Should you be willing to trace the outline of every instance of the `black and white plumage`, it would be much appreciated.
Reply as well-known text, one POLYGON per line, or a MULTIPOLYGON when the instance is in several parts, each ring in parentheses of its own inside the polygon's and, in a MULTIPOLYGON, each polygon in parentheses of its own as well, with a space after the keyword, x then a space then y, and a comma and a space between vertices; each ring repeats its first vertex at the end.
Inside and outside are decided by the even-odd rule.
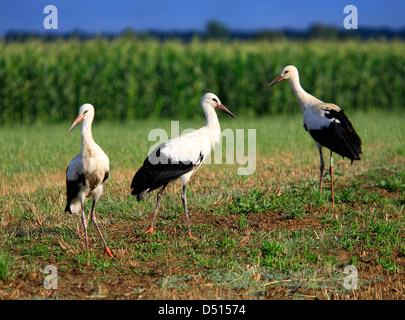
POLYGON ((320 156, 320 192, 322 188, 322 180, 324 169, 324 163, 322 151, 322 147, 327 147, 330 151, 330 168, 332 196, 332 204, 334 204, 333 177, 333 164, 332 151, 351 160, 351 164, 355 160, 360 160, 360 154, 362 154, 361 146, 362 142, 349 120, 341 108, 334 104, 326 103, 307 93, 301 86, 299 80, 299 73, 295 66, 290 65, 283 68, 279 76, 274 79, 267 87, 270 87, 284 79, 288 79, 298 100, 301 111, 303 115, 304 127, 309 133, 314 140, 320 156))
POLYGON ((201 100, 201 106, 206 116, 207 122, 205 126, 199 129, 169 140, 161 144, 151 152, 145 160, 142 166, 136 173, 133 178, 131 185, 131 194, 137 196, 137 200, 141 201, 145 195, 161 187, 157 195, 157 201, 151 227, 145 232, 154 234, 153 230, 158 208, 162 194, 167 185, 179 179, 183 185, 182 194, 182 200, 184 207, 186 218, 188 235, 193 238, 190 231, 188 211, 187 210, 186 187, 188 182, 191 177, 198 169, 204 160, 210 153, 216 144, 220 142, 221 132, 220 126, 215 109, 216 107, 234 118, 236 117, 224 106, 216 95, 211 93, 206 93, 201 100))
POLYGON ((77 214, 81 213, 85 236, 85 246, 88 251, 87 222, 84 212, 84 204, 86 199, 91 197, 93 202, 89 217, 93 222, 103 243, 106 252, 111 258, 113 256, 104 239, 98 226, 95 214, 95 205, 102 195, 103 189, 103 185, 109 176, 109 159, 102 149, 96 144, 92 137, 91 128, 95 112, 94 107, 90 104, 83 104, 79 110, 79 114, 69 130, 68 133, 78 124, 82 121, 81 136, 81 153, 75 156, 69 165, 66 171, 67 204, 65 208, 65 212, 77 214))

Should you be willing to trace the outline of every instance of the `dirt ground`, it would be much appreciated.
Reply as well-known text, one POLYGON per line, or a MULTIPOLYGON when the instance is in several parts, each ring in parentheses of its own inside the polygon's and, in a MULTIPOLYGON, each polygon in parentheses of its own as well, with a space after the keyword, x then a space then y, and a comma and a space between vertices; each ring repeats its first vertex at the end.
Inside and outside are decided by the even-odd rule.
MULTIPOLYGON (((165 264, 145 261, 135 265, 128 264, 125 248, 114 250, 115 258, 123 261, 111 275, 103 271, 97 271, 93 266, 89 265, 58 272, 58 289, 44 289, 44 274, 38 270, 31 272, 27 278, 14 278, 12 282, 0 289, 0 299, 66 299, 93 300, 106 299, 140 299, 144 300, 155 299, 183 300, 188 299, 214 299, 249 300, 253 298, 249 290, 232 290, 224 286, 219 286, 208 279, 204 278, 198 270, 181 270, 183 274, 190 274, 187 284, 188 290, 184 291, 176 288, 162 288, 161 281, 164 275, 179 273, 176 269, 168 270, 167 266, 175 259, 168 256, 165 264), (126 268, 138 268, 138 273, 127 274, 126 268)), ((374 262, 374 252, 359 252, 361 259, 358 263, 358 275, 363 284, 360 288, 342 293, 337 290, 325 288, 311 289, 304 285, 306 279, 302 279, 302 285, 296 284, 292 290, 288 280, 276 281, 265 286, 264 293, 258 299, 320 299, 324 300, 335 299, 339 300, 354 299, 382 299, 401 300, 405 298, 403 273, 390 274, 374 262), (379 282, 373 281, 378 276, 379 282)), ((322 236, 322 227, 320 219, 316 216, 308 217, 301 219, 287 219, 282 215, 256 214, 249 219, 249 226, 252 230, 259 229, 271 232, 280 228, 297 230, 310 227, 318 234, 322 236)), ((192 217, 193 225, 201 223, 220 228, 237 228, 237 215, 232 215, 225 217, 218 216, 204 212, 195 212, 192 217)), ((154 241, 154 235, 134 234, 134 224, 123 222, 112 226, 121 230, 126 230, 127 235, 135 241, 154 241)), ((183 238, 183 241, 190 241, 185 235, 185 230, 175 229, 171 227, 159 226, 159 232, 166 233, 170 236, 183 238)), ((395 262, 399 265, 405 266, 405 257, 399 251, 395 262)), ((347 258, 347 251, 342 250, 337 253, 338 257, 343 259, 347 258)), ((100 250, 98 243, 90 241, 90 247, 95 246, 100 250)), ((143 221, 136 221, 140 228, 145 227, 143 221)), ((48 262, 37 260, 34 264, 41 265, 48 262)), ((247 242, 251 233, 247 229, 247 242)), ((110 230, 109 235, 114 237, 114 231, 110 230)), ((49 260, 49 264, 55 263, 49 260)))

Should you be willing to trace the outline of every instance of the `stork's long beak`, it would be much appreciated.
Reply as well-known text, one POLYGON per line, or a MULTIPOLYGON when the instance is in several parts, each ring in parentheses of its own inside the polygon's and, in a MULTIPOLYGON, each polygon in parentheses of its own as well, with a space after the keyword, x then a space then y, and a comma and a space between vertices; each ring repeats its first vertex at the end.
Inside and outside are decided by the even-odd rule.
POLYGON ((273 80, 273 81, 268 84, 266 88, 268 88, 281 81, 285 79, 284 78, 282 75, 280 75, 273 80))
POLYGON ((69 134, 70 132, 76 125, 82 121, 83 121, 83 117, 82 115, 78 115, 76 119, 73 123, 69 130, 68 131, 69 134))
POLYGON ((221 110, 227 114, 234 118, 236 118, 236 116, 231 112, 222 104, 221 104, 216 107, 220 110, 221 110))

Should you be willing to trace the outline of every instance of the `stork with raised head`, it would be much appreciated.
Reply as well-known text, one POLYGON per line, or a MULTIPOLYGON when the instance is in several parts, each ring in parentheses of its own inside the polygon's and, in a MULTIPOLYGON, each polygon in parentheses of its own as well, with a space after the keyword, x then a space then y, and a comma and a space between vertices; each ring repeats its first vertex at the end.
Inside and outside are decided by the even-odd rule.
POLYGON ((69 165, 66 172, 67 204, 64 211, 77 214, 81 213, 82 222, 84 229, 86 251, 88 251, 87 223, 84 211, 84 204, 86 199, 91 197, 93 200, 92 207, 88 219, 91 218, 96 228, 104 246, 106 253, 113 259, 111 251, 108 247, 98 226, 95 214, 95 207, 103 192, 103 186, 109 175, 109 159, 102 149, 96 143, 93 139, 91 128, 95 113, 94 108, 91 104, 85 104, 80 107, 78 116, 68 131, 68 133, 78 124, 82 121, 81 136, 81 153, 75 156, 69 165))
POLYGON ((283 68, 280 74, 273 81, 268 84, 268 88, 285 79, 289 80, 296 97, 298 100, 301 111, 303 115, 304 127, 309 133, 314 140, 320 156, 320 183, 319 190, 322 191, 322 180, 324 169, 324 163, 322 151, 322 147, 330 148, 330 169, 331 181, 332 203, 334 206, 333 173, 333 162, 332 151, 342 156, 350 159, 352 165, 354 160, 360 160, 360 154, 362 154, 361 146, 362 142, 352 125, 350 121, 341 108, 334 104, 330 103, 325 103, 305 91, 300 85, 298 69, 294 66, 290 65, 283 68))
POLYGON ((189 238, 195 238, 191 235, 187 206, 186 187, 189 180, 213 149, 216 144, 220 142, 221 134, 220 124, 214 108, 217 108, 234 118, 236 118, 221 102, 215 94, 211 93, 205 93, 201 100, 201 106, 205 114, 207 121, 205 126, 199 129, 169 140, 161 144, 152 151, 144 161, 143 165, 134 175, 131 185, 131 194, 137 196, 137 202, 141 201, 147 194, 161 187, 157 195, 157 200, 153 218, 150 228, 145 232, 154 234, 154 226, 161 197, 163 192, 168 184, 180 179, 183 187, 181 197, 186 215, 187 231, 189 238))

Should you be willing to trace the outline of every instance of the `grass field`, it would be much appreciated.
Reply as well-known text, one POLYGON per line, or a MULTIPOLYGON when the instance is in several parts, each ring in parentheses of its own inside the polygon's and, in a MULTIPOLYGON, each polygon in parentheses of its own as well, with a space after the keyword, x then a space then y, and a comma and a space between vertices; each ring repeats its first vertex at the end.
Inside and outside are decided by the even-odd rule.
MULTIPOLYGON (((92 135, 109 156, 111 163, 111 175, 97 209, 99 224, 116 258, 111 259, 106 256, 93 225, 89 225, 90 248, 89 255, 84 251, 83 233, 80 218, 63 212, 65 204, 65 170, 70 161, 80 150, 80 130, 76 129, 68 135, 67 130, 75 116, 66 123, 0 127, 0 299, 42 298, 73 299, 404 299, 405 237, 404 229, 405 211, 405 112, 352 112, 348 115, 363 141, 363 158, 350 167, 350 162, 335 155, 335 208, 330 205, 329 175, 326 175, 323 193, 318 192, 318 154, 313 142, 303 128, 301 115, 232 120, 220 114, 221 129, 256 129, 257 147, 256 172, 248 176, 237 176, 238 164, 205 164, 190 181, 187 195, 194 240, 187 238, 184 213, 180 197, 180 184, 171 185, 163 197, 154 235, 144 234, 151 222, 156 192, 139 204, 130 194, 130 182, 154 141, 147 141, 149 130, 156 128, 170 129, 170 120, 150 120, 119 123, 97 121, 97 114, 92 135), (344 288, 344 267, 354 265, 358 271, 358 290, 344 288), (46 275, 43 271, 47 265, 54 265, 58 271, 58 289, 48 290, 43 285, 46 275)), ((203 126, 203 120, 180 121, 180 130, 203 126)))

